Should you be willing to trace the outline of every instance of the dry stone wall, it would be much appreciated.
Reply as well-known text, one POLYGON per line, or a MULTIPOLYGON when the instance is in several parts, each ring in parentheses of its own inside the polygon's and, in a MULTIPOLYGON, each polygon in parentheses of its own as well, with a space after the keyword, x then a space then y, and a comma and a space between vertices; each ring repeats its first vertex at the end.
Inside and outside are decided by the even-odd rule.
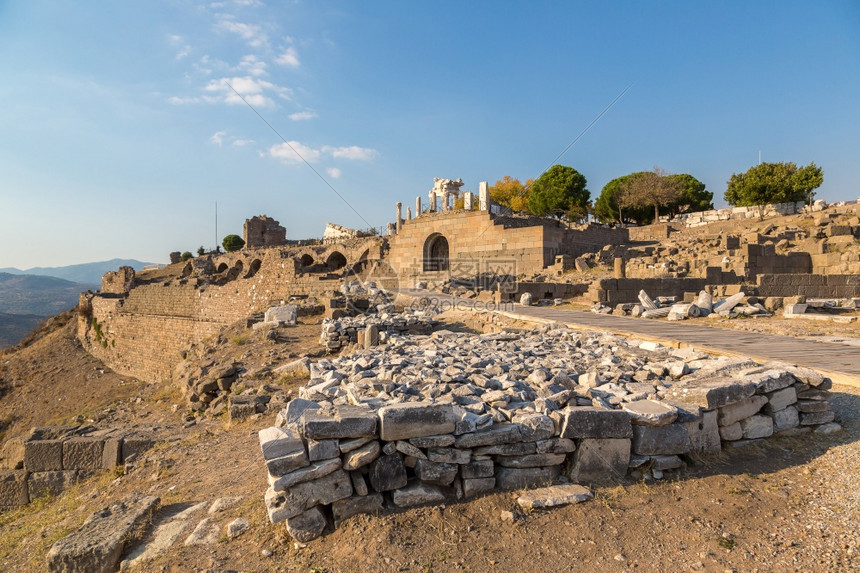
POLYGON ((271 523, 285 522, 288 532, 302 543, 322 534, 331 516, 335 526, 352 515, 467 498, 495 490, 530 488, 560 480, 582 483, 659 477, 684 467, 687 454, 716 454, 724 447, 745 445, 775 435, 807 436, 813 431, 838 431, 827 401, 830 381, 815 372, 781 363, 760 365, 744 359, 715 358, 690 349, 678 350, 606 334, 574 332, 566 328, 545 327, 526 334, 504 333, 478 336, 439 331, 430 336, 410 336, 349 356, 321 360, 310 366, 311 380, 278 416, 277 425, 260 431, 259 438, 270 484, 264 498, 271 523))
POLYGON ((82 432, 75 426, 35 427, 26 437, 9 439, 0 453, 0 468, 0 509, 25 505, 40 497, 59 494, 63 490, 104 470, 110 470, 131 461, 138 455, 152 446, 153 440, 145 436, 131 434, 125 435, 112 431, 98 431, 82 432))

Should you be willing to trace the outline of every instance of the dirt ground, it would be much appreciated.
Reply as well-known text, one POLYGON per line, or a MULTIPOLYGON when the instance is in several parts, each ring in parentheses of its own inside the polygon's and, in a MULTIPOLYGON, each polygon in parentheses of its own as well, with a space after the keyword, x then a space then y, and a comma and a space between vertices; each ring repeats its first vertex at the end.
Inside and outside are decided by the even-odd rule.
MULTIPOLYGON (((248 518, 252 529, 231 541, 222 535, 216 543, 190 547, 178 542, 140 571, 440 571, 668 571, 830 571, 859 569, 860 494, 855 485, 860 457, 860 388, 834 386, 832 404, 844 431, 831 435, 810 435, 803 439, 776 439, 696 462, 677 479, 656 482, 620 483, 594 487, 595 499, 578 505, 525 513, 517 508, 517 492, 497 493, 469 501, 368 516, 356 516, 308 545, 295 544, 282 527, 269 525, 262 499, 266 483, 256 432, 274 422, 274 413, 233 425, 223 418, 190 417, 178 390, 139 383, 108 371, 74 342, 69 322, 24 348, 0 355, 0 383, 8 387, 0 401, 0 418, 6 421, 5 438, 31 426, 83 418, 105 424, 146 429, 160 440, 126 475, 108 471, 55 497, 45 498, 26 507, 0 514, 0 571, 42 571, 50 544, 81 525, 90 514, 133 492, 150 493, 161 497, 162 515, 223 496, 239 496, 242 500, 216 517, 220 526, 237 517, 248 518), (501 520, 502 511, 514 511, 514 522, 501 520)), ((319 324, 304 324, 276 342, 226 332, 217 352, 232 356, 266 356, 269 362, 318 351, 319 324)), ((292 391, 305 381, 265 378, 266 382, 292 391)), ((455 320, 458 329, 476 326, 455 320)), ((263 376, 266 364, 254 365, 263 376)))

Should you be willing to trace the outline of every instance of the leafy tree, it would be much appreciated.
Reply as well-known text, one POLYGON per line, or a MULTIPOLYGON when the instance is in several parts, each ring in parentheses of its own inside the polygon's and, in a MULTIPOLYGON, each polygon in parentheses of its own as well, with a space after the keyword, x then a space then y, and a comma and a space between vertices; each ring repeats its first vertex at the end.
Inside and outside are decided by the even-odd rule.
POLYGON ((227 252, 232 252, 240 250, 245 244, 244 240, 240 236, 233 234, 225 236, 222 242, 222 245, 227 252))
POLYGON ((495 184, 489 187, 489 194, 491 199, 496 203, 507 207, 514 211, 529 211, 529 196, 534 180, 530 179, 524 184, 508 175, 505 175, 502 179, 498 180, 495 184))
POLYGON ((673 178, 659 167, 654 167, 653 171, 639 173, 627 179, 621 187, 620 193, 617 197, 617 202, 620 207, 631 207, 635 209, 642 209, 653 206, 653 217, 652 222, 658 222, 660 207, 667 207, 680 199, 682 194, 682 184, 680 180, 673 178))
POLYGON ((742 174, 733 174, 728 182, 725 199, 731 206, 750 206, 807 200, 812 201, 813 191, 823 183, 823 170, 814 163, 798 168, 794 162, 780 162, 778 163, 762 163, 752 167, 742 174))
POLYGON ((186 251, 181 254, 180 259, 181 262, 185 262, 193 258, 192 252, 186 251))
POLYGON ((680 198, 675 202, 667 206, 667 214, 674 215, 681 213, 704 211, 713 209, 713 193, 706 190, 705 184, 689 174, 676 174, 668 176, 678 181, 682 189, 680 198))
POLYGON ((634 178, 644 175, 647 172, 636 172, 610 180, 603 188, 600 195, 594 205, 594 214, 597 219, 605 223, 616 222, 620 223, 641 222, 648 220, 650 212, 648 208, 637 208, 619 205, 619 199, 623 189, 634 178))
POLYGON ((205 249, 202 245, 198 248, 197 252, 198 256, 202 256, 206 253, 205 249))
POLYGON ((531 187, 528 199, 529 210, 536 215, 544 216, 552 214, 558 216, 569 211, 572 207, 586 207, 591 193, 586 188, 587 182, 586 178, 572 167, 558 165, 554 165, 537 179, 531 187))

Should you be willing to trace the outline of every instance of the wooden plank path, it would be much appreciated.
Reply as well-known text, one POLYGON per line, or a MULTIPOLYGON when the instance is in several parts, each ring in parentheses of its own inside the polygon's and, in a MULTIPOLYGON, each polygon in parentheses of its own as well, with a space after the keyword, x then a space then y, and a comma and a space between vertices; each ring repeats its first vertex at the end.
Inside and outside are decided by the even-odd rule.
MULTIPOLYGON (((830 377, 836 383, 860 386, 860 348, 842 344, 823 342, 789 336, 747 332, 703 325, 707 318, 695 322, 640 319, 599 314, 569 309, 513 304, 513 310, 496 310, 499 314, 515 319, 539 322, 560 322, 572 328, 604 331, 656 341, 676 347, 691 347, 718 354, 749 357, 757 361, 779 360, 815 369, 830 377)), ((485 304, 437 293, 417 291, 405 291, 408 296, 426 296, 457 303, 458 308, 485 307, 485 304)))

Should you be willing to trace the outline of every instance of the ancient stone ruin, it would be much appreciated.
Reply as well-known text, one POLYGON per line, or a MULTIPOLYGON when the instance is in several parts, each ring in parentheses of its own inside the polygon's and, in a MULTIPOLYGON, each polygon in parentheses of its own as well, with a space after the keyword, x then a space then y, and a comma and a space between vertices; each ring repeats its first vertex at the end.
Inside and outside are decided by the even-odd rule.
POLYGON ((473 335, 439 331, 432 335, 399 338, 355 354, 320 361, 310 366, 311 380, 278 416, 276 425, 258 433, 270 485, 264 497, 272 523, 284 522, 292 536, 303 542, 323 534, 331 514, 335 526, 352 515, 472 497, 489 491, 531 488, 561 480, 583 484, 656 478, 685 466, 686 455, 708 455, 776 435, 804 436, 813 431, 830 432, 833 418, 827 399, 831 382, 814 371, 782 363, 758 364, 746 359, 718 358, 688 349, 674 350, 652 343, 592 332, 582 333, 563 328, 543 328, 524 335, 509 333, 473 335))
POLYGON ((279 222, 265 215, 259 215, 245 220, 243 232, 243 238, 245 242, 244 247, 248 249, 261 248, 286 244, 286 229, 281 226, 279 222))

